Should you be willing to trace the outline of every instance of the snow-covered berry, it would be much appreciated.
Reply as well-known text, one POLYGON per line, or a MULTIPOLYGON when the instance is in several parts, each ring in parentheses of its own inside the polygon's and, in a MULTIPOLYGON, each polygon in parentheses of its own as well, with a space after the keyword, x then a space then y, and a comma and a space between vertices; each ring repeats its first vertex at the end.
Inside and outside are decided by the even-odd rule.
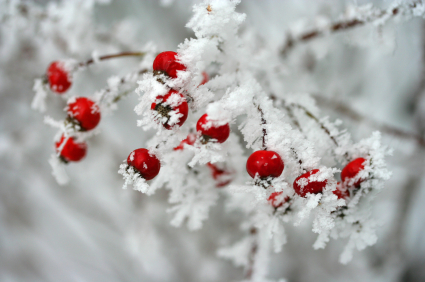
POLYGON ((130 153, 127 159, 127 164, 135 168, 145 180, 150 180, 157 176, 160 170, 161 165, 159 160, 154 154, 150 153, 147 149, 139 148, 130 153))
POLYGON ((290 200, 290 197, 287 196, 285 197, 282 196, 283 192, 275 192, 271 193, 268 199, 268 201, 274 208, 278 208, 282 206, 282 205, 290 200))
POLYGON ((189 108, 186 100, 184 96, 178 92, 174 90, 170 90, 165 96, 158 96, 155 102, 151 104, 151 109, 157 112, 157 118, 160 123, 167 129, 172 129, 174 125, 181 126, 187 120, 189 108))
POLYGON ((70 87, 72 83, 72 81, 70 73, 65 69, 65 65, 64 63, 59 61, 56 61, 51 63, 47 71, 47 77, 50 87, 51 90, 56 93, 61 94, 67 91, 70 87))
POLYGON ((211 139, 215 139, 218 143, 222 143, 226 141, 229 136, 230 133, 230 129, 229 124, 219 125, 215 125, 213 121, 209 119, 207 114, 204 114, 198 121, 196 126, 196 130, 201 133, 202 140, 200 140, 204 143, 207 143, 211 139))
POLYGON ((155 74, 164 74, 172 78, 177 78, 177 71, 185 71, 186 67, 182 64, 178 62, 177 61, 176 59, 177 53, 172 51, 167 51, 159 54, 158 54, 153 63, 153 70, 155 74))
POLYGON ((76 121, 80 126, 82 130, 90 130, 96 127, 100 121, 101 117, 99 106, 91 100, 85 97, 79 97, 74 99, 68 104, 67 111, 69 117, 76 121))
POLYGON ((253 178, 255 178, 257 174, 261 178, 275 177, 279 177, 282 173, 284 169, 284 163, 281 158, 277 153, 273 151, 264 150, 260 150, 251 154, 247 161, 246 165, 246 169, 249 175, 253 178))
POLYGON ((337 185, 336 189, 332 192, 339 198, 337 199, 344 199, 348 198, 350 194, 349 193, 348 189, 340 182, 338 182, 337 185))
POLYGON ((193 145, 195 143, 196 139, 196 135, 192 133, 185 138, 185 139, 181 141, 179 145, 172 150, 178 151, 176 150, 183 150, 184 148, 184 144, 193 145))
POLYGON ((59 141, 55 143, 55 147, 61 158, 63 160, 66 162, 75 162, 79 161, 85 157, 87 150, 87 144, 84 142, 76 142, 76 140, 72 137, 66 137, 62 135, 60 140, 59 141))
POLYGON ((322 181, 318 181, 316 175, 319 171, 319 169, 314 169, 296 178, 293 184, 293 187, 296 193, 302 197, 304 197, 308 193, 317 194, 322 192, 325 187, 327 183, 327 180, 322 181))
MULTIPOLYGON (((362 158, 358 158, 350 162, 343 168, 341 172, 341 177, 342 181, 345 185, 352 184, 350 183, 349 183, 351 179, 355 178, 360 171, 364 169, 364 164, 365 166, 366 159, 362 158)), ((365 180, 366 179, 360 179, 355 182, 352 186, 356 186, 361 185, 359 184, 365 180)))
POLYGON ((227 185, 232 181, 230 172, 220 168, 216 165, 211 163, 207 163, 207 165, 211 170, 213 179, 217 181, 216 187, 221 188, 219 187, 223 187, 227 185))

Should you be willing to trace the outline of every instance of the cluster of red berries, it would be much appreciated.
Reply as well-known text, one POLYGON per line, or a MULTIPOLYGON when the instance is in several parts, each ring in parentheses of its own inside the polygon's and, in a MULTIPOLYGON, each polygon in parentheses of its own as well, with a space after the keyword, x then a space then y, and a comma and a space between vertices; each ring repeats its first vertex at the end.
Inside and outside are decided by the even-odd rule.
MULTIPOLYGON (((101 116, 99 107, 95 102, 85 97, 77 97, 75 100, 69 103, 66 110, 68 115, 67 121, 76 126, 79 131, 88 131, 94 129, 100 121, 101 116)), ((46 77, 51 90, 58 94, 63 94, 72 86, 72 79, 71 75, 65 66, 65 62, 55 61, 50 64, 47 70, 46 77)), ((72 161, 74 162, 82 160, 86 154, 87 148, 87 144, 84 142, 79 142, 73 137, 66 137, 62 135, 59 141, 55 143, 56 150, 59 154, 61 159, 66 163, 72 161)))
MULTIPOLYGON (((101 117, 100 110, 97 104, 91 100, 85 97, 79 97, 67 105, 67 113, 68 115, 67 120, 73 124, 77 125, 78 131, 88 131, 93 129, 97 126, 100 121, 101 117)), ((74 137, 65 138, 62 134, 60 141, 55 144, 56 150, 60 155, 61 159, 65 162, 74 161, 72 162, 80 161, 86 154, 87 148, 87 144, 84 142, 77 142, 74 137), (62 143, 66 140, 65 144, 62 143)))
MULTIPOLYGON (((282 173, 284 168, 284 164, 280 156, 275 151, 261 150, 251 154, 246 163, 246 169, 249 175, 254 179, 257 175, 260 179, 264 180, 270 177, 274 178, 279 177, 282 173)), ((338 182, 337 189, 333 193, 338 196, 339 199, 343 199, 349 197, 349 188, 356 187, 366 179, 359 179, 354 183, 350 183, 352 179, 356 178, 359 172, 364 169, 364 165, 366 161, 364 158, 358 158, 346 164, 341 173, 342 183, 338 182)), ((320 181, 311 179, 319 172, 319 169, 314 169, 303 174, 296 178, 293 184, 293 187, 298 196, 305 197, 307 193, 317 194, 322 192, 327 184, 327 180, 320 181)), ((290 200, 290 198, 286 197, 282 199, 277 199, 283 192, 274 192, 269 196, 268 200, 273 207, 277 208, 281 206, 286 202, 290 200)))
MULTIPOLYGON (((182 126, 188 117, 189 108, 186 98, 176 90, 170 89, 167 94, 156 97, 155 102, 151 104, 151 110, 155 112, 157 120, 162 124, 165 129, 169 130, 176 126, 182 126), (178 123, 171 123, 171 113, 179 115, 178 123)), ((159 173, 160 161, 146 149, 137 149, 130 154, 127 160, 127 164, 134 167, 144 179, 149 180, 153 178, 159 173), (131 161, 130 156, 134 157, 131 161)), ((206 143, 214 140, 219 143, 225 142, 229 136, 230 132, 229 124, 219 125, 215 125, 213 121, 208 118, 207 114, 204 114, 198 121, 196 125, 196 130, 200 132, 201 142, 206 143)), ((154 75, 164 75, 173 78, 177 78, 178 71, 185 71, 186 67, 177 61, 177 53, 172 51, 167 51, 158 54, 153 63, 153 71, 154 75)), ((193 145, 197 137, 193 134, 189 134, 187 138, 182 141, 174 150, 182 150, 185 144, 193 145)), ((213 175, 214 179, 218 179, 226 172, 219 169, 210 163, 209 167, 213 170, 213 175)), ((208 83, 208 75, 203 72, 203 80, 200 85, 208 83)), ((227 183, 219 182, 220 187, 228 184, 227 183)))

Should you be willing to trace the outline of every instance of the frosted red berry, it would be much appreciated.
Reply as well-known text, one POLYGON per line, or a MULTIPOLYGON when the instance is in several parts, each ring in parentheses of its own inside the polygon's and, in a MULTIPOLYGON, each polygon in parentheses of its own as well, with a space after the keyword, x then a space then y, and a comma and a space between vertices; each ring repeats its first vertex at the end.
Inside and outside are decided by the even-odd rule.
POLYGON ((336 189, 332 192, 339 198, 337 199, 344 199, 349 197, 349 192, 347 188, 339 182, 338 181, 336 189))
POLYGON ((227 185, 231 182, 230 176, 231 174, 230 172, 220 168, 216 165, 211 163, 207 163, 207 165, 211 170, 213 179, 217 181, 216 187, 221 188, 219 187, 223 187, 227 185))
POLYGON ((62 134, 60 141, 55 143, 56 152, 57 151, 62 159, 67 162, 75 162, 79 161, 85 157, 87 150, 87 144, 84 142, 76 142, 74 138, 72 137, 66 137, 62 134))
POLYGON ((185 71, 186 67, 182 64, 178 62, 177 61, 176 56, 177 58, 177 53, 172 51, 168 51, 158 54, 153 63, 153 67, 154 73, 162 74, 161 73, 173 78, 177 78, 177 71, 185 71))
POLYGON ((220 125, 216 125, 215 126, 214 121, 210 120, 209 119, 207 114, 204 114, 198 121, 196 127, 197 131, 201 133, 202 140, 205 144, 207 142, 211 139, 215 139, 218 143, 222 143, 226 141, 229 136, 230 132, 230 129, 229 124, 220 125))
MULTIPOLYGON (((355 178, 360 171, 364 169, 364 164, 365 166, 366 159, 362 158, 358 158, 348 163, 343 169, 341 173, 341 178, 343 183, 346 185, 350 182, 351 179, 355 178)), ((356 186, 360 185, 360 183, 364 181, 364 179, 360 179, 355 183, 351 185, 356 186)))
POLYGON ((99 106, 91 100, 85 97, 79 97, 75 99, 75 100, 68 104, 67 112, 70 118, 71 118, 78 122, 82 130, 90 130, 96 127, 100 121, 101 117, 99 106))
POLYGON ((150 180, 157 176, 160 170, 160 162, 154 154, 151 154, 147 149, 142 148, 134 150, 128 157, 127 160, 127 164, 135 168, 145 180, 150 180))
POLYGON ((282 173, 284 168, 284 164, 280 156, 276 152, 272 151, 263 150, 259 150, 251 154, 247 161, 246 165, 246 169, 249 175, 254 179, 257 174, 260 178, 275 177, 279 177, 282 173))
POLYGON ((61 94, 67 91, 70 87, 72 83, 70 74, 65 68, 64 63, 59 61, 56 61, 51 63, 47 71, 47 77, 49 84, 51 90, 59 94, 61 94))
POLYGON ((306 197, 304 196, 308 193, 315 194, 321 193, 325 187, 327 183, 327 180, 321 181, 314 180, 309 177, 316 174, 319 172, 319 169, 314 169, 296 178, 293 184, 293 187, 296 193, 302 197, 306 197))
POLYGON ((286 196, 286 197, 282 199, 281 194, 282 196, 283 192, 275 192, 271 193, 268 199, 268 201, 274 208, 278 208, 282 206, 282 205, 290 200, 290 197, 286 196))
POLYGON ((184 148, 184 144, 193 145, 195 143, 196 139, 196 135, 194 134, 189 134, 186 139, 182 140, 180 144, 172 150, 178 151, 176 150, 183 150, 184 148))
POLYGON ((180 127, 185 122, 188 116, 188 112, 189 110, 187 102, 184 96, 178 92, 174 90, 170 90, 165 96, 158 96, 155 102, 151 104, 151 109, 157 112, 158 116, 157 117, 165 128, 169 130, 173 128, 176 124, 180 127), (176 119, 175 120, 176 115, 179 115, 177 123, 175 123, 176 119))

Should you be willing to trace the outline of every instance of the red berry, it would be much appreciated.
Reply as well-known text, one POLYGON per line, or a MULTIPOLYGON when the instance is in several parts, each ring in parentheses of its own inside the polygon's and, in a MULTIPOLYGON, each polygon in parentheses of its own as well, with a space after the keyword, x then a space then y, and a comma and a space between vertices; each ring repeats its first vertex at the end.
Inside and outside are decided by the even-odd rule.
POLYGON ((315 174, 319 172, 319 169, 314 169, 296 178, 293 184, 293 187, 296 193, 302 197, 306 197, 304 196, 308 193, 317 194, 317 193, 321 193, 323 189, 326 185, 327 184, 327 180, 322 181, 312 180, 311 180, 310 176, 315 174))
POLYGON ((202 72, 203 79, 201 83, 199 84, 202 85, 208 82, 209 81, 209 77, 207 73, 206 72, 202 72))
POLYGON ((230 180, 229 177, 231 174, 231 173, 225 170, 221 169, 215 165, 211 163, 207 163, 208 167, 212 170, 212 173, 213 179, 217 181, 216 187, 220 188, 225 186, 231 182, 231 178, 230 180))
POLYGON ((191 134, 188 135, 186 139, 182 140, 180 144, 172 150, 183 150, 184 148, 184 144, 193 145, 195 143, 196 139, 196 135, 191 133, 191 134))
POLYGON ((269 196, 268 201, 274 208, 278 208, 282 206, 282 205, 290 200, 290 197, 286 196, 285 198, 281 199, 280 198, 282 197, 278 197, 284 192, 274 192, 269 196))
MULTIPOLYGON (((341 173, 341 178, 343 183, 346 184, 352 179, 356 177, 359 172, 364 169, 364 164, 367 160, 363 158, 358 158, 348 163, 343 169, 341 173)), ((353 186, 357 186, 361 184, 360 183, 364 181, 366 179, 359 179, 355 184, 354 182, 353 186)))
POLYGON ((273 151, 260 150, 251 154, 247 161, 246 165, 246 169, 249 175, 253 178, 258 174, 259 178, 275 177, 279 177, 282 173, 284 168, 284 164, 281 158, 277 153, 273 151))
POLYGON ((75 162, 79 161, 85 157, 87 149, 87 145, 85 142, 77 143, 73 137, 67 137, 66 139, 64 135, 62 135, 60 141, 55 143, 56 151, 60 154, 61 158, 68 162, 71 161, 75 162), (66 141, 64 140, 67 140, 65 144, 62 143, 66 141))
POLYGON ((170 90, 165 96, 158 96, 156 99, 157 102, 151 103, 151 109, 157 111, 159 116, 159 119, 164 127, 169 130, 173 128, 176 124, 180 127, 186 121, 188 114, 188 110, 189 110, 187 102, 183 95, 178 92, 174 90, 170 90), (175 124, 175 114, 179 114, 178 122, 175 124), (173 116, 169 114, 173 111, 173 116))
POLYGON ((338 198, 339 199, 344 199, 349 197, 349 192, 347 188, 343 186, 339 181, 337 184, 336 190, 333 191, 333 192, 338 198))
POLYGON ((204 114, 198 121, 196 127, 197 131, 200 131, 202 135, 203 141, 207 142, 211 139, 215 139, 218 143, 222 143, 226 141, 229 136, 230 132, 230 129, 229 124, 221 125, 220 126, 214 125, 214 122, 208 118, 207 114, 204 114))
POLYGON ((68 104, 67 112, 70 117, 77 121, 83 130, 90 130, 96 127, 99 122, 101 117, 100 110, 97 104, 91 100, 87 98, 83 97, 78 97, 72 102, 68 104))
POLYGON ((51 63, 47 71, 47 76, 48 80, 51 90, 59 94, 61 94, 67 91, 71 85, 71 77, 69 73, 65 68, 64 63, 59 61, 56 61, 51 63))
POLYGON ((134 150, 128 157, 127 160, 127 164, 134 167, 140 174, 145 180, 150 180, 157 176, 160 170, 160 162, 155 155, 151 154, 147 149, 142 148, 134 150))
POLYGON ((176 59, 177 53, 172 51, 168 51, 158 54, 153 63, 153 68, 154 72, 163 73, 173 78, 177 78, 177 71, 185 71, 186 67, 182 64, 177 62, 176 59))

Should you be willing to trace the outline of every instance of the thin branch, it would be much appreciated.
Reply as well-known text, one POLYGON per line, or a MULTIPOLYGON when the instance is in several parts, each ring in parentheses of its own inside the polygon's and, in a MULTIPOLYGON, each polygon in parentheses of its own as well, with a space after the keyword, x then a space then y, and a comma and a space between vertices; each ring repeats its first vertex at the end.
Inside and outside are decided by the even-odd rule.
POLYGON ((416 8, 417 5, 423 1, 418 0, 410 4, 400 4, 390 9, 386 10, 377 10, 371 15, 367 15, 364 17, 360 17, 352 19, 343 20, 332 23, 322 30, 318 28, 303 32, 295 38, 288 32, 287 38, 280 52, 280 53, 284 58, 289 51, 299 44, 308 42, 314 39, 330 34, 353 29, 357 27, 363 26, 378 20, 386 20, 401 14, 407 10, 410 12, 410 10, 416 8))
POLYGON ((258 105, 257 107, 259 111, 261 116, 262 132, 262 148, 263 150, 267 150, 266 144, 266 140, 265 140, 267 133, 265 126, 267 122, 266 121, 264 117, 264 114, 262 108, 258 105))
POLYGON ((77 65, 80 67, 85 67, 94 63, 97 61, 102 61, 115 58, 128 57, 140 57, 145 55, 147 53, 143 52, 122 52, 120 53, 107 55, 101 56, 97 59, 92 58, 84 62, 81 62, 77 65))
POLYGON ((368 118, 362 115, 351 108, 347 105, 341 102, 336 101, 333 99, 328 99, 318 95, 313 95, 319 105, 325 107, 329 108, 349 118, 354 121, 359 122, 363 122, 368 124, 373 127, 374 127, 387 134, 406 139, 415 140, 420 146, 425 147, 425 139, 421 136, 415 133, 406 131, 389 125, 383 124, 368 118))

